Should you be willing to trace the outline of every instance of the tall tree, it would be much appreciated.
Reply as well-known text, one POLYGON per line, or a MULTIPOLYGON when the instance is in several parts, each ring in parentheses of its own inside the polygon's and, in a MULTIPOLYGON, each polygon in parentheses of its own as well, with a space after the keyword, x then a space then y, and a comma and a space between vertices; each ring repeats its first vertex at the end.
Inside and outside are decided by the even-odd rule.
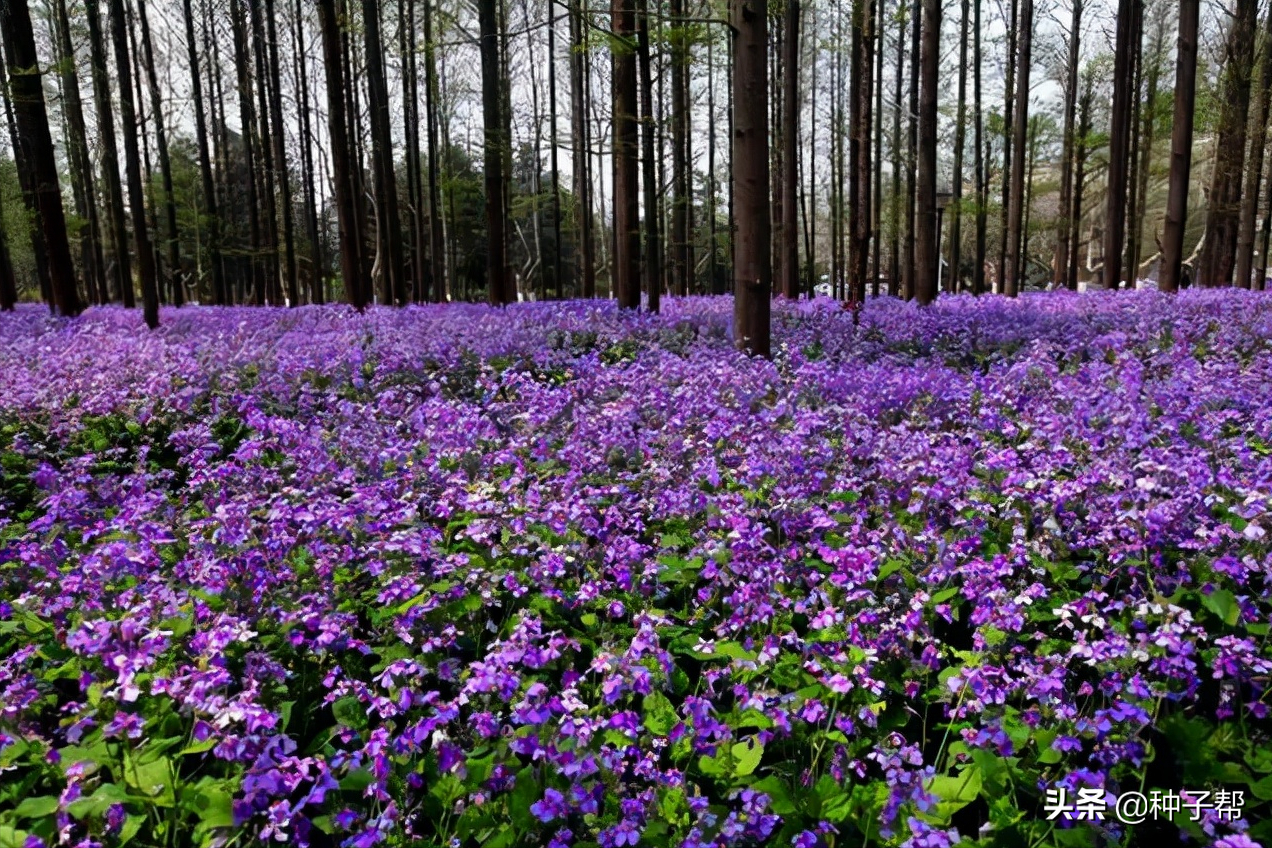
POLYGON ((269 61, 269 109, 271 116, 271 135, 273 159, 279 196, 279 216, 283 254, 282 272, 289 305, 300 306, 300 295, 295 246, 295 231, 291 184, 287 155, 286 132, 282 103, 281 76, 281 65, 278 45, 277 18, 274 0, 263 0, 267 42, 266 49, 269 61))
POLYGON ((135 304, 122 185, 119 168, 115 126, 105 41, 102 31, 98 0, 85 0, 85 15, 88 26, 95 107, 101 150, 103 180, 109 225, 112 257, 107 267, 107 277, 113 282, 116 294, 126 308, 132 308, 135 304))
MULTIPOLYGON (((1264 149, 1267 142, 1267 126, 1272 105, 1272 8, 1265 17, 1265 25, 1259 59, 1260 77, 1260 86, 1249 148, 1249 163, 1245 170, 1246 183, 1243 192, 1239 227, 1235 281, 1238 286, 1248 289, 1251 285, 1254 254, 1256 219, 1260 202, 1261 182, 1264 160, 1264 149)), ((1257 282, 1261 285, 1263 281, 1261 276, 1257 282)))
POLYGON ((857 303, 864 302, 869 264, 869 253, 871 234, 871 173, 872 169, 871 142, 874 52, 875 0, 853 0, 853 79, 851 99, 850 182, 851 207, 849 220, 850 242, 848 269, 849 283, 848 296, 857 303))
POLYGON ((1018 58, 1013 133, 1014 162, 1011 171, 1007 239, 1007 253, 1003 281, 1003 292, 1009 297, 1016 297, 1023 267, 1022 246, 1022 224, 1025 206, 1025 181, 1028 153, 1026 148, 1029 122, 1029 106, 1033 19, 1033 0, 1022 0, 1017 30, 1018 58))
POLYGON ((907 300, 916 296, 917 254, 916 212, 919 145, 919 128, 920 98, 919 91, 921 56, 921 29, 926 0, 913 0, 910 22, 911 32, 909 106, 909 123, 907 179, 905 205, 905 241, 903 249, 903 295, 907 300))
POLYGON ((183 0, 183 12, 191 77, 191 83, 203 202, 208 229, 208 252, 212 282, 212 302, 221 306, 229 302, 221 254, 220 219, 206 124, 200 66, 194 28, 192 0, 183 0))
POLYGON ((639 61, 643 199, 645 240, 644 249, 644 276, 648 310, 659 312, 662 278, 660 262, 662 256, 658 182, 655 172, 655 137, 657 117, 653 112, 653 87, 648 0, 637 0, 638 10, 637 51, 639 61))
POLYGON ((436 303, 445 301, 447 294, 443 231, 442 208, 440 193, 440 148, 438 110, 439 105, 436 50, 433 36, 432 15, 433 3, 425 0, 423 15, 425 50, 425 104, 428 151, 427 155, 430 256, 433 296, 436 303))
POLYGON ((47 267, 53 304, 60 315, 76 316, 81 310, 71 255, 52 139, 45 106, 42 79, 27 0, 5 0, 0 6, 0 33, 8 65, 9 91, 17 134, 16 156, 20 156, 33 178, 33 194, 37 216, 36 224, 43 238, 46 253, 35 259, 47 267))
POLYGON ((940 256, 938 249, 939 234, 937 216, 936 194, 938 77, 940 56, 941 0, 923 0, 922 14, 923 26, 919 120, 918 187, 916 224, 916 255, 915 298, 922 305, 932 304, 937 295, 940 256))
MULTIPOLYGON (((1113 88, 1109 142, 1108 191, 1105 233, 1103 278, 1105 287, 1115 289, 1120 287, 1125 236, 1131 125, 1133 118, 1130 100, 1133 86, 1118 83, 1113 88)), ((1113 80, 1123 82, 1131 79, 1137 49, 1135 18, 1142 0, 1119 0, 1117 17, 1113 80)))
POLYGON ((958 292, 962 286, 962 232, 964 173, 964 155, 966 143, 966 109, 968 30, 970 23, 969 0, 961 0, 960 16, 959 61, 957 104, 954 146, 952 193, 950 208, 950 289, 958 292))
POLYGON ((635 45, 636 14, 635 0, 612 0, 612 27, 615 37, 612 62, 613 164, 614 243, 613 260, 613 290, 622 308, 636 309, 640 307, 640 231, 639 227, 637 109, 637 61, 635 45))
POLYGON ((1247 128, 1258 4, 1257 0, 1237 0, 1228 35, 1215 146, 1215 163, 1212 175, 1206 221, 1205 241, 1199 262, 1198 279, 1205 286, 1232 285, 1238 235, 1247 128))
POLYGON ((345 290, 351 304, 359 311, 367 305, 365 289, 360 283, 361 269, 359 236, 356 219, 352 159, 348 129, 343 52, 341 41, 341 26, 334 0, 316 0, 322 37, 328 108, 329 137, 332 159, 334 191, 338 223, 342 275, 345 290))
POLYGON ((768 14, 763 0, 730 0, 733 51, 732 88, 734 111, 731 160, 733 193, 737 224, 735 244, 733 333, 735 346, 740 350, 766 358, 770 356, 770 300, 772 279, 769 184, 767 50, 768 14))
POLYGON ((126 174, 139 278, 142 294, 145 321, 152 330, 158 326, 158 281, 154 255, 146 221, 146 197, 143 184, 138 141, 140 129, 137 121, 134 100, 132 75, 127 36, 127 21, 123 0, 109 0, 110 14, 119 89, 120 116, 124 133, 126 174))
POLYGON ((893 99, 892 152, 892 183, 890 209, 891 253, 888 293, 892 296, 900 296, 904 275, 902 260, 903 223, 902 214, 903 203, 902 186, 902 177, 905 161, 903 156, 902 119, 903 82, 905 77, 905 61, 908 12, 907 0, 899 0, 895 19, 897 23, 896 52, 893 99))
POLYGON ((783 68, 782 131, 781 135, 784 148, 782 159, 782 215, 780 268, 781 272, 780 288, 784 297, 794 300, 799 297, 798 212, 796 201, 796 189, 798 181, 799 135, 799 114, 800 0, 786 0, 783 19, 785 33, 782 61, 783 68))
POLYGON ((1083 0, 1072 0, 1072 20, 1070 28, 1065 90, 1062 147, 1055 256, 1053 262, 1053 287, 1058 288, 1065 284, 1071 246, 1070 240, 1072 224, 1070 217, 1073 201, 1073 189, 1076 109, 1079 98, 1078 80, 1081 41, 1080 37, 1083 11, 1083 0))
POLYGON ((569 21, 571 40, 570 62, 571 84, 572 140, 574 158, 577 163, 574 169, 574 189, 578 235, 578 294, 584 298, 595 297, 595 256, 591 188, 591 155, 587 109, 588 99, 586 89, 587 49, 582 4, 581 0, 572 0, 569 9, 569 21))
POLYGON ((168 268, 171 286, 173 306, 181 306, 184 301, 184 282, 181 278, 179 239, 177 224, 176 203, 166 129, 164 120, 162 95, 156 70, 145 0, 137 0, 137 16, 140 24, 142 57, 151 101, 152 116, 155 128, 156 146, 164 195, 163 202, 168 268))
POLYGON ((482 92, 484 135, 484 175, 486 192, 487 254, 488 297, 492 305, 503 305, 515 300, 508 272, 505 204, 503 199, 504 187, 504 151, 509 145, 503 102, 503 75, 501 67, 501 46, 497 0, 478 0, 482 78, 482 92))
MULTIPOLYGON (((93 165, 88 145, 78 74, 78 65, 72 39, 66 0, 57 0, 53 9, 56 19, 56 44, 58 49, 63 107, 66 118, 67 142, 74 192, 76 197, 77 213, 86 222, 81 232, 81 260, 89 299, 101 304, 108 302, 109 296, 106 284, 97 196, 93 175, 93 165)), ((9 261, 7 256, 0 258, 4 263, 9 261)))
POLYGON ((987 254, 988 196, 988 153, 984 146, 984 114, 982 108, 982 23, 981 4, 978 0, 974 5, 974 19, 972 28, 973 46, 973 97, 976 188, 975 217, 975 246, 972 282, 972 294, 977 295, 984 293, 985 269, 987 254))
POLYGON ((1159 290, 1170 292, 1178 291, 1181 276, 1192 154, 1200 0, 1180 0, 1172 136, 1168 196, 1162 247, 1162 262, 1159 283, 1159 290))
POLYGON ((1007 46, 1008 58, 1005 80, 1003 111, 1003 173, 1000 216, 1001 220, 1000 239, 998 257, 998 277, 997 292, 1005 292, 1007 270, 1008 244, 1010 229, 1010 193, 1014 163, 1014 112, 1017 84, 1016 80, 1018 52, 1017 48, 1019 25, 1019 0, 1008 0, 1007 46))
MULTIPOLYGON (((400 220, 389 117, 390 106, 383 62, 383 49, 377 0, 362 0, 363 26, 365 38, 375 196, 376 228, 382 278, 382 300, 387 304, 401 304, 405 302, 408 289, 404 274, 400 220)), ((483 30, 483 48, 486 39, 483 30)))

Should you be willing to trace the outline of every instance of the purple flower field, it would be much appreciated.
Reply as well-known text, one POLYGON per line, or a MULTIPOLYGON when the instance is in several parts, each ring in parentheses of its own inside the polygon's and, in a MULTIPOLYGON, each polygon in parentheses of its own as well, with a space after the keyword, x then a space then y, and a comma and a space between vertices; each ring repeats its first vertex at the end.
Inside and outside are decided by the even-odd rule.
POLYGON ((670 300, 661 316, 623 314, 607 303, 416 307, 359 314, 342 307, 169 310, 153 334, 132 311, 100 308, 67 323, 33 307, 0 317, 0 846, 649 846, 1272 845, 1272 552, 1272 297, 1226 291, 944 299, 929 310, 883 299, 854 319, 831 302, 774 306, 774 361, 749 361, 731 350, 728 299, 670 300), (1208 805, 1127 825, 1113 815, 1113 798, 1129 791, 1210 792, 1208 805), (1102 821, 1072 821, 1046 812, 1056 791, 1109 802, 1102 821))

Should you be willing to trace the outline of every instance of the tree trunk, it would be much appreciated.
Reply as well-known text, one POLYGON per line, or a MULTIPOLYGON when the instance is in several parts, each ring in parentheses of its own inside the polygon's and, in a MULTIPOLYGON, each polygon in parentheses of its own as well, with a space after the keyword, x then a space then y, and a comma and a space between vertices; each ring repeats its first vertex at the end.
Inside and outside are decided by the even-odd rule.
POLYGON ((363 20, 366 52, 369 107, 376 206, 377 241, 383 251, 381 272, 383 276, 382 299, 387 304, 403 305, 407 299, 407 285, 405 280, 400 221, 389 118, 389 101, 383 62, 383 47, 380 30, 379 3, 374 0, 362 0, 363 20))
POLYGON ((1153 146, 1156 138, 1157 111, 1156 102, 1158 97, 1162 62, 1164 56, 1166 36, 1165 16, 1159 14, 1155 28, 1146 81, 1146 96, 1142 112, 1140 136, 1140 149, 1137 165, 1138 180, 1133 187, 1137 226, 1134 242, 1130 251, 1131 270, 1137 281, 1142 258, 1148 203, 1148 188, 1151 175, 1153 146))
POLYGON ((300 293, 295 250, 295 233, 291 184, 286 151, 286 137, 282 104, 281 81, 281 64, 278 47, 278 41, 274 0, 264 0, 264 7, 270 74, 269 108, 271 113, 273 156, 279 194, 281 237, 283 249, 283 280, 286 288, 289 305, 293 307, 300 305, 300 293))
POLYGON ((732 140, 732 179, 737 229, 735 244, 733 333, 735 347, 752 355, 770 357, 770 324, 772 269, 771 262, 766 48, 768 21, 766 6, 759 0, 730 0, 734 50, 732 85, 734 112, 732 140))
MULTIPOLYGON (((54 8, 64 108, 66 118, 67 146, 79 215, 85 220, 86 226, 81 236, 81 261, 85 274, 86 289, 90 299, 102 305, 109 301, 102 250, 101 231, 93 173, 93 165, 87 141, 86 129, 77 71, 78 67, 71 35, 70 23, 65 0, 57 0, 54 8)), ((7 253, 0 260, 0 265, 10 262, 7 253)), ((8 266, 8 273, 12 274, 12 266, 8 266)))
POLYGON ((635 44, 635 0, 612 0, 612 28, 619 43, 615 42, 613 58, 613 168, 614 240, 613 285, 620 307, 634 309, 640 307, 640 239, 639 220, 637 138, 637 66, 635 44))
POLYGON ((236 73, 240 111, 241 136, 245 166, 250 248, 249 262, 250 268, 249 282, 253 299, 258 306, 265 303, 265 277, 260 255, 263 247, 256 159, 254 101, 251 82, 251 62, 246 43, 245 25, 239 0, 230 0, 236 73))
POLYGON ((250 10, 251 42, 251 55, 255 62, 256 95, 260 110, 255 112, 258 122, 253 128, 257 134, 254 140, 254 149, 260 154, 261 166, 257 173, 260 180, 259 191, 264 207, 262 214, 262 232, 265 248, 262 257, 265 270, 265 302, 277 306, 283 302, 279 263, 279 206, 275 182, 275 158, 272 144, 270 79, 272 74, 266 52, 266 37, 260 2, 252 0, 248 3, 250 10))
POLYGON ((959 67, 952 189, 950 209, 950 291, 955 292, 962 290, 961 258, 962 240, 962 203, 964 180, 964 152, 966 144, 966 108, 968 29, 970 24, 969 0, 962 0, 960 12, 959 67))
MULTIPOLYGON (((1132 85, 1114 84, 1109 143, 1108 193, 1103 263, 1104 267, 1103 278, 1106 288, 1118 289, 1121 283, 1122 259, 1125 237, 1131 122, 1133 118, 1131 107, 1132 85)), ((1119 0, 1114 61, 1114 80, 1129 81, 1132 77, 1134 56, 1138 46, 1135 41, 1135 17, 1143 0, 1119 0)))
POLYGON ((1010 230, 1010 192, 1013 170, 1015 164, 1013 144, 1014 138, 1014 111, 1016 99, 1019 22, 1019 0, 1009 0, 1008 41, 1008 60, 1005 85, 1003 135, 1003 168, 1001 202, 1001 226, 998 259, 997 292, 1005 294, 1006 286, 1009 236, 1010 230))
POLYGON ((919 121, 918 182, 916 229, 916 281, 915 296, 920 305, 930 305, 937 297, 940 255, 938 250, 939 234, 936 196, 938 76, 940 56, 941 0, 923 0, 922 15, 923 19, 919 121))
POLYGON ((1199 263, 1198 280, 1204 286, 1232 285, 1238 235, 1248 116, 1258 3, 1254 0, 1237 0, 1236 13, 1229 32, 1223 82, 1221 90, 1219 122, 1217 130, 1215 161, 1209 197, 1204 244, 1199 263))
POLYGON ((1092 77, 1088 74, 1082 96, 1079 103, 1079 125, 1075 153, 1076 158, 1071 219, 1070 253, 1067 280, 1068 288, 1072 291, 1078 291, 1079 240, 1082 224, 1083 202, 1085 190, 1086 166, 1089 150, 1087 141, 1092 130, 1091 108, 1093 95, 1092 86, 1092 77))
POLYGON ((1076 107, 1079 98, 1078 85, 1078 76, 1080 57, 1080 32, 1084 0, 1072 0, 1073 4, 1066 75, 1063 127, 1063 136, 1059 190, 1057 239, 1053 266, 1053 287, 1058 288, 1064 284, 1068 272, 1072 224, 1069 213, 1073 204, 1073 181, 1076 107))
POLYGON ((571 55, 570 61, 573 159, 577 164, 574 170, 574 188, 578 234, 578 293, 582 298, 595 298, 595 256, 591 188, 591 159, 585 78, 585 69, 588 58, 581 0, 576 0, 570 5, 571 55))
POLYGON ((800 0, 786 0, 784 14, 785 35, 782 62, 783 66, 782 139, 784 147, 782 162, 782 219, 780 268, 782 273, 781 290, 786 299, 796 300, 799 296, 798 219, 796 192, 800 148, 799 139, 799 114, 800 0))
POLYGON ((146 205, 137 138, 140 131, 135 112, 132 77, 127 38, 127 23, 123 0, 109 0, 115 56, 118 76, 121 119, 125 144, 125 161, 139 277, 142 291, 145 321, 152 330, 158 326, 158 283, 155 259, 146 221, 146 205))
POLYGON ((501 63, 497 0, 479 0, 478 5, 481 44, 482 94, 484 129, 484 174, 486 194, 485 200, 488 246, 487 259, 488 295, 491 305, 504 305, 516 299, 509 285, 506 252, 506 220, 503 201, 504 179, 504 150, 508 143, 504 122, 501 63))
POLYGON ((198 150, 201 183, 208 230, 208 253, 211 266, 213 303, 224 306, 229 300, 225 284, 224 270, 220 250, 220 221, 205 119, 201 76, 194 30, 192 0, 183 0, 183 10, 189 60, 191 71, 191 83, 195 116, 196 141, 198 150))
POLYGON ((36 224, 43 239, 44 253, 36 255, 36 261, 47 268, 52 303, 59 314, 72 317, 81 311, 70 248, 53 144, 48 122, 38 58, 28 6, 25 0, 8 0, 0 5, 0 33, 8 63, 9 91, 17 137, 15 155, 32 177, 32 194, 36 211, 36 224))
MULTIPOLYGON (((1272 9, 1266 16, 1266 24, 1259 63, 1261 73, 1259 95, 1255 114, 1249 151, 1250 160, 1245 170, 1246 185, 1243 192, 1238 241, 1235 283, 1241 288, 1251 288, 1256 220, 1260 203, 1261 183, 1270 107, 1272 109, 1272 9)), ((1261 276, 1256 282, 1261 285, 1263 281, 1261 276)))
POLYGON ((176 207, 166 129, 164 123, 161 92, 156 72, 145 0, 137 0, 137 13, 140 25, 143 62, 151 100, 156 136, 157 152, 164 196, 163 202, 167 252, 168 272, 171 282, 173 306, 181 306, 184 302, 184 282, 182 278, 176 207))
POLYGON ((861 303, 865 300, 871 233, 871 180, 872 172, 871 141, 874 52, 875 0, 855 0, 853 9, 854 49, 853 85, 850 152, 850 166, 852 170, 850 193, 852 204, 849 221, 851 236, 848 266, 849 276, 848 295, 854 302, 861 303))
POLYGON ((896 40, 896 69, 894 83, 892 150, 892 189, 890 206, 891 252, 888 292, 893 297, 901 295, 905 274, 902 263, 903 217, 902 173, 905 169, 902 151, 902 105, 906 41, 906 22, 908 18, 907 0, 900 0, 896 17, 898 24, 896 40))
POLYGON ((428 146, 428 189, 430 260, 433 295, 436 302, 444 302, 447 296, 446 287, 446 271, 444 262, 445 248, 443 237, 443 223, 440 190, 438 106, 437 74, 432 25, 432 2, 424 1, 425 79, 425 97, 426 127, 428 146))
POLYGON ((551 172, 553 229, 553 268, 552 272, 554 293, 557 300, 564 298, 563 281, 563 253, 561 215, 561 199, 559 165, 557 81, 557 49, 556 45, 557 7, 555 2, 549 2, 548 41, 549 131, 549 163, 551 172))
POLYGON ((334 0, 317 0, 322 39, 328 106, 328 117, 334 188, 339 233, 341 266, 345 290, 351 304, 360 311, 365 308, 364 288, 358 282, 361 271, 360 244, 353 192, 353 178, 345 95, 344 64, 339 21, 334 0))
POLYGON ((639 61, 642 159, 642 171, 645 239, 644 252, 645 289, 649 311, 657 313, 660 308, 662 251, 658 202, 658 182, 655 175, 655 145, 654 140, 656 117, 653 113, 653 87, 650 50, 648 0, 638 0, 638 23, 637 44, 639 61))
POLYGON ((1003 275, 1004 293, 1010 297, 1016 297, 1022 268, 1022 222, 1024 210, 1024 188, 1026 167, 1029 114, 1030 73, 1033 20, 1033 0, 1023 0, 1017 25, 1018 59, 1017 64, 1016 99, 1012 127, 1014 155, 1015 159, 1011 172, 1008 213, 1007 252, 1003 275))
POLYGON ((921 54, 921 27, 925 0, 913 0, 911 26, 908 157, 905 215, 906 235, 903 251, 904 274, 903 285, 903 295, 908 301, 917 295, 916 277, 918 273, 916 220, 917 204, 917 179, 919 148, 919 94, 921 54))
POLYGON ((122 186, 119 169, 115 126, 105 44, 97 0, 84 0, 90 39, 90 57, 103 171, 113 259, 107 267, 107 277, 112 280, 119 298, 126 308, 133 308, 135 304, 122 186))
POLYGON ((312 304, 322 304, 325 300, 325 265, 317 216, 318 204, 315 192, 316 177, 313 156, 314 137, 311 120, 308 74, 308 59, 305 42, 304 0, 296 0, 296 73, 299 89, 298 111, 300 122, 302 165, 302 179, 307 237, 310 243, 310 256, 311 268, 309 294, 312 304))
POLYGON ((876 54, 874 108, 874 149, 873 158, 874 184, 872 201, 873 261, 871 277, 872 296, 879 297, 882 274, 882 210, 884 202, 883 189, 883 167, 884 107, 883 82, 885 55, 883 34, 886 17, 886 0, 879 0, 879 6, 875 20, 875 50, 876 54))
POLYGON ((974 3, 973 38, 973 68, 974 132, 976 187, 975 233, 975 250, 972 283, 972 293, 977 296, 985 292, 985 268, 987 257, 988 189, 988 156, 985 147, 984 116, 982 106, 982 25, 981 4, 978 0, 974 3))

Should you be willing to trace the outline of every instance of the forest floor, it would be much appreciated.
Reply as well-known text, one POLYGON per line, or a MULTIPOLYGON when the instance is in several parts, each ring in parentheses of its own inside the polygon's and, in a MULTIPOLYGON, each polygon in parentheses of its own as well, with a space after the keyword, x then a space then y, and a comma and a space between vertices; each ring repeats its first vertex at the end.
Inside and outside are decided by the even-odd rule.
POLYGON ((1140 844, 1272 845, 1272 741, 1269 737, 1272 594, 1272 297, 1233 291, 944 298, 926 311, 890 299, 867 304, 859 320, 828 301, 774 307, 774 361, 749 360, 731 349, 729 299, 665 300, 663 315, 625 314, 602 302, 437 307, 168 310, 153 334, 136 313, 108 307, 62 322, 33 307, 0 318, 0 845, 370 845, 743 846, 1140 844), (1124 799, 1156 793, 1157 805, 1137 816, 1124 799))

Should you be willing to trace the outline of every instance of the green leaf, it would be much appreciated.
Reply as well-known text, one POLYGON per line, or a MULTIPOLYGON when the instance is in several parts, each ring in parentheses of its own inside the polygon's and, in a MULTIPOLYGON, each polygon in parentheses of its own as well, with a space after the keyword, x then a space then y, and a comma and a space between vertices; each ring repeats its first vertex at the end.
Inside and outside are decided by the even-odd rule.
POLYGON ((128 814, 122 826, 118 835, 118 844, 121 848, 129 843, 137 834, 146 822, 146 817, 142 815, 132 814, 128 814))
POLYGON ((367 715, 365 709, 357 697, 351 695, 337 700, 332 707, 333 715, 341 725, 354 729, 364 729, 367 725, 367 715))
POLYGON ((659 736, 667 736, 679 721, 670 701, 661 692, 654 690, 644 697, 643 707, 644 711, 643 726, 651 732, 659 736))
POLYGON ((19 819, 26 818, 41 818, 57 812, 59 805, 58 798, 54 796, 27 797, 16 808, 14 812, 19 819))
POLYGON ((1229 626, 1235 625, 1240 615, 1240 608, 1232 592, 1222 589, 1217 589, 1207 595, 1202 596, 1203 605, 1229 626))
POLYGON ((732 746, 732 753, 735 760, 734 774, 738 776, 744 776, 752 774, 758 766, 763 756, 764 746, 752 737, 746 741, 737 743, 732 746))
POLYGON ((523 833, 533 830, 536 825, 536 820, 529 808, 540 799, 540 789, 532 766, 527 766, 517 774, 513 790, 509 799, 509 818, 523 833))

